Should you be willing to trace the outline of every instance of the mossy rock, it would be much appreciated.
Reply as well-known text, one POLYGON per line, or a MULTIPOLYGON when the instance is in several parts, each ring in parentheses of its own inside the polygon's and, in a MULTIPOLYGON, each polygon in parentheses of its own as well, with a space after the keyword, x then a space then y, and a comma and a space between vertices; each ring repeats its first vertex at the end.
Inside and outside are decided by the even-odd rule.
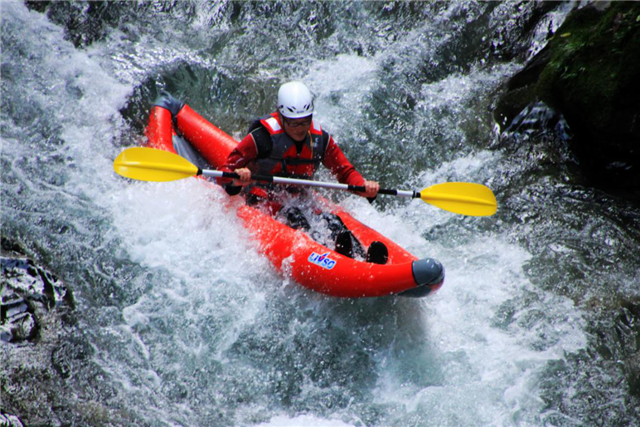
POLYGON ((572 147, 587 178, 591 178, 593 185, 629 194, 634 198, 640 196, 640 2, 614 2, 602 12, 593 5, 573 10, 545 48, 507 83, 506 91, 499 101, 494 116, 497 123, 505 128, 528 104, 541 101, 563 114, 574 134, 572 147))

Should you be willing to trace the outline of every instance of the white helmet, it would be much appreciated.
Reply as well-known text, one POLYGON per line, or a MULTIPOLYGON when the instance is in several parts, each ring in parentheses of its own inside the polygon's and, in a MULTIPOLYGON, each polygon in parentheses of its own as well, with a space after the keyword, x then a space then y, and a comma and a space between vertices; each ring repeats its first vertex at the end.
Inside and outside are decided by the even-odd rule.
POLYGON ((300 82, 294 81, 283 84, 280 88, 278 94, 278 101, 277 108, 281 115, 288 118, 300 118, 312 115, 314 110, 312 95, 306 85, 300 82))

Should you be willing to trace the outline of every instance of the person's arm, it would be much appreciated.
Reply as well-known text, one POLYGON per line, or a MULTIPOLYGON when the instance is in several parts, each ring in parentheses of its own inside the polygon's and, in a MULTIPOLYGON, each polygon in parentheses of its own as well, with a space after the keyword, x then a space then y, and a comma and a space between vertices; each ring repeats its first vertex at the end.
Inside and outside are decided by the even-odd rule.
POLYGON ((240 180, 228 178, 217 178, 217 182, 224 187, 229 195, 236 195, 242 190, 242 183, 249 182, 250 178, 250 171, 246 168, 258 155, 256 144, 252 135, 253 134, 249 134, 239 143, 229 155, 224 165, 217 169, 224 172, 235 172, 241 175, 243 179, 240 180))
POLYGON ((379 184, 374 181, 366 181, 362 176, 348 160, 342 151, 330 135, 329 139, 323 160, 323 164, 334 174, 339 182, 344 184, 358 186, 365 186, 367 192, 357 192, 358 195, 369 198, 375 198, 379 189, 379 184))

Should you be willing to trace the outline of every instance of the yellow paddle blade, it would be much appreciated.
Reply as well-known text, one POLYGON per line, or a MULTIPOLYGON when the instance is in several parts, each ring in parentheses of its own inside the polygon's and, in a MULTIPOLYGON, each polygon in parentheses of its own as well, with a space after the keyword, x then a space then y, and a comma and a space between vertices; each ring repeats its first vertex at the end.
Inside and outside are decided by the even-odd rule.
POLYGON ((494 214, 497 210, 497 204, 495 196, 489 188, 480 184, 460 182, 451 182, 447 183, 437 184, 424 189, 420 193, 421 199, 426 202, 448 211, 460 214, 472 216, 489 216, 494 214))
POLYGON ((137 180, 148 181, 170 181, 177 180, 193 176, 198 174, 199 168, 179 155, 167 151, 150 148, 140 147, 133 147, 125 150, 114 160, 114 168, 115 172, 125 177, 137 180))

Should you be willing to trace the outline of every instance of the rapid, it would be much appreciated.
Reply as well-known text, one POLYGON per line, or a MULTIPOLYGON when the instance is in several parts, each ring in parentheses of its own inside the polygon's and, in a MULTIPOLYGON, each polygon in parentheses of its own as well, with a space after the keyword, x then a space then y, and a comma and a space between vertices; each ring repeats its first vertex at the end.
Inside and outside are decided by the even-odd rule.
POLYGON ((548 111, 532 109, 521 116, 518 128, 498 129, 490 113, 503 84, 537 51, 574 5, 569 3, 501 2, 141 2, 28 4, 4 0, 0 5, 2 26, 2 235, 27 247, 30 255, 52 269, 74 292, 76 322, 67 327, 82 355, 68 360, 72 373, 63 382, 74 398, 50 410, 71 425, 209 426, 624 426, 640 424, 640 381, 625 362, 639 354, 640 211, 634 206, 583 185, 572 167, 562 121, 547 120, 548 111), (318 295, 280 276, 260 254, 235 216, 226 207, 227 195, 194 179, 165 183, 132 182, 114 174, 112 160, 125 148, 141 144, 150 106, 160 93, 168 91, 232 136, 240 139, 253 118, 272 111, 278 85, 290 79, 304 80, 316 96, 316 115, 363 175, 389 188, 418 189, 449 180, 476 182, 492 187, 498 199, 498 214, 484 219, 454 215, 420 202, 388 198, 372 203, 346 194, 328 194, 368 224, 420 257, 435 257, 446 266, 446 281, 439 293, 424 299, 389 298, 344 300, 318 295))

